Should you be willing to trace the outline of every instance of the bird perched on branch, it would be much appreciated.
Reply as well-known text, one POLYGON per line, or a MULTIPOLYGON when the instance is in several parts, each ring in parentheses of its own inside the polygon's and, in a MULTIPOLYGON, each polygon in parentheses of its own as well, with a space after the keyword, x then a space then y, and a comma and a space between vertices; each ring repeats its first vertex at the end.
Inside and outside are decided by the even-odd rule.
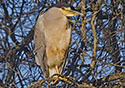
POLYGON ((62 71, 65 65, 66 61, 65 54, 68 47, 70 43, 71 35, 71 26, 69 24, 67 17, 70 16, 70 17, 76 15, 80 15, 81 13, 71 10, 71 8, 67 5, 63 3, 62 4, 58 4, 54 6, 49 9, 43 14, 39 15, 39 16, 36 23, 35 28, 34 41, 36 54, 35 59, 36 59, 36 63, 41 67, 42 71, 45 76, 46 77, 50 77, 55 74, 61 74, 62 71))

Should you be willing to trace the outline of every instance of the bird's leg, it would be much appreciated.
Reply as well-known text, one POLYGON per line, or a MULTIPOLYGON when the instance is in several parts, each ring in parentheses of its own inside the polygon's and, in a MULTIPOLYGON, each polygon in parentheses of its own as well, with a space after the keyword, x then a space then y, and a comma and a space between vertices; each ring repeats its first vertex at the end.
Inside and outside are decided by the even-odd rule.
MULTIPOLYGON (((61 74, 59 72, 58 66, 57 68, 57 64, 55 67, 57 74, 61 74)), ((66 78, 58 77, 57 78, 61 80, 67 81, 67 79, 66 78)))
MULTIPOLYGON (((59 71, 57 65, 55 65, 56 73, 59 74, 59 71)), ((54 84, 58 81, 58 77, 57 75, 55 81, 52 82, 52 84, 54 84)))
POLYGON ((57 65, 55 65, 56 73, 59 74, 59 70, 57 65))
MULTIPOLYGON (((55 84, 58 80, 58 79, 66 81, 68 80, 65 78, 60 77, 56 76, 56 80, 52 83, 55 84)), ((56 73, 59 74, 60 74, 59 71, 58 67, 59 66, 55 65, 56 73)))

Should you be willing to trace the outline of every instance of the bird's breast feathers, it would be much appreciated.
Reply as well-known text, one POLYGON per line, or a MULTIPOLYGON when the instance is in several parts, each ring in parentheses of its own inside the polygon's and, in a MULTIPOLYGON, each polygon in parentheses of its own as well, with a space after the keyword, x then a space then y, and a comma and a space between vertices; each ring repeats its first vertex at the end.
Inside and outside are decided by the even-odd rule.
POLYGON ((59 34, 56 34, 52 36, 48 36, 46 40, 48 41, 46 41, 47 43, 46 48, 47 58, 47 62, 49 66, 60 65, 64 60, 64 58, 65 52, 68 47, 70 42, 71 31, 72 30, 68 29, 63 32, 59 34))

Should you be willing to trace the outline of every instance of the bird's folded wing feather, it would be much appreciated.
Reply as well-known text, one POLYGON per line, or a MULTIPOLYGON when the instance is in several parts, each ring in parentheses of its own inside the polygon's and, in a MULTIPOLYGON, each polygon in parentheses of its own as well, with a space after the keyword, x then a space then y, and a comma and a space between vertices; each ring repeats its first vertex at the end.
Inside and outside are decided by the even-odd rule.
MULTIPOLYGON (((36 56, 35 55, 36 62, 42 69, 42 71, 46 77, 48 74, 48 69, 47 71, 48 67, 46 65, 46 47, 45 38, 44 34, 39 28, 35 27, 34 41, 35 46, 36 56)), ((37 25, 36 24, 36 26, 37 26, 37 25)))
MULTIPOLYGON (((71 49, 71 41, 72 41, 72 37, 70 38, 70 42, 68 47, 65 52, 64 59, 63 63, 61 64, 61 66, 59 67, 59 71, 61 74, 64 71, 64 69, 65 68, 68 62, 68 59, 70 54, 70 49, 71 49)), ((71 30, 71 26, 70 25, 67 25, 68 29, 71 30)), ((72 35, 71 35, 72 36, 72 35)))

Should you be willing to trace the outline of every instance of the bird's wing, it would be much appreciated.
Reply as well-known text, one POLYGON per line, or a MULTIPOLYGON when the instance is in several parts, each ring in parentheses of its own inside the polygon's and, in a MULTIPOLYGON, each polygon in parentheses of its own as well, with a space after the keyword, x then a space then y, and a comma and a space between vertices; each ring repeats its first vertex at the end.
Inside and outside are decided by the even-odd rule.
MULTIPOLYGON (((71 45, 72 37, 70 37, 70 42, 68 47, 65 52, 64 61, 63 62, 59 67, 59 71, 62 75, 62 73, 68 62, 68 58, 70 54, 71 45)), ((67 29, 71 30, 71 25, 67 24, 67 29)), ((72 35, 71 34, 71 36, 72 36, 72 35)))
POLYGON ((35 58, 36 62, 42 69, 43 74, 47 77, 48 75, 48 68, 46 64, 46 45, 44 33, 41 31, 39 24, 36 24, 35 27, 34 40, 36 54, 35 58))
POLYGON ((68 62, 68 58, 70 54, 70 52, 71 46, 69 44, 69 46, 65 52, 64 60, 62 64, 59 68, 60 73, 63 74, 61 73, 65 70, 64 69, 66 66, 68 62))

